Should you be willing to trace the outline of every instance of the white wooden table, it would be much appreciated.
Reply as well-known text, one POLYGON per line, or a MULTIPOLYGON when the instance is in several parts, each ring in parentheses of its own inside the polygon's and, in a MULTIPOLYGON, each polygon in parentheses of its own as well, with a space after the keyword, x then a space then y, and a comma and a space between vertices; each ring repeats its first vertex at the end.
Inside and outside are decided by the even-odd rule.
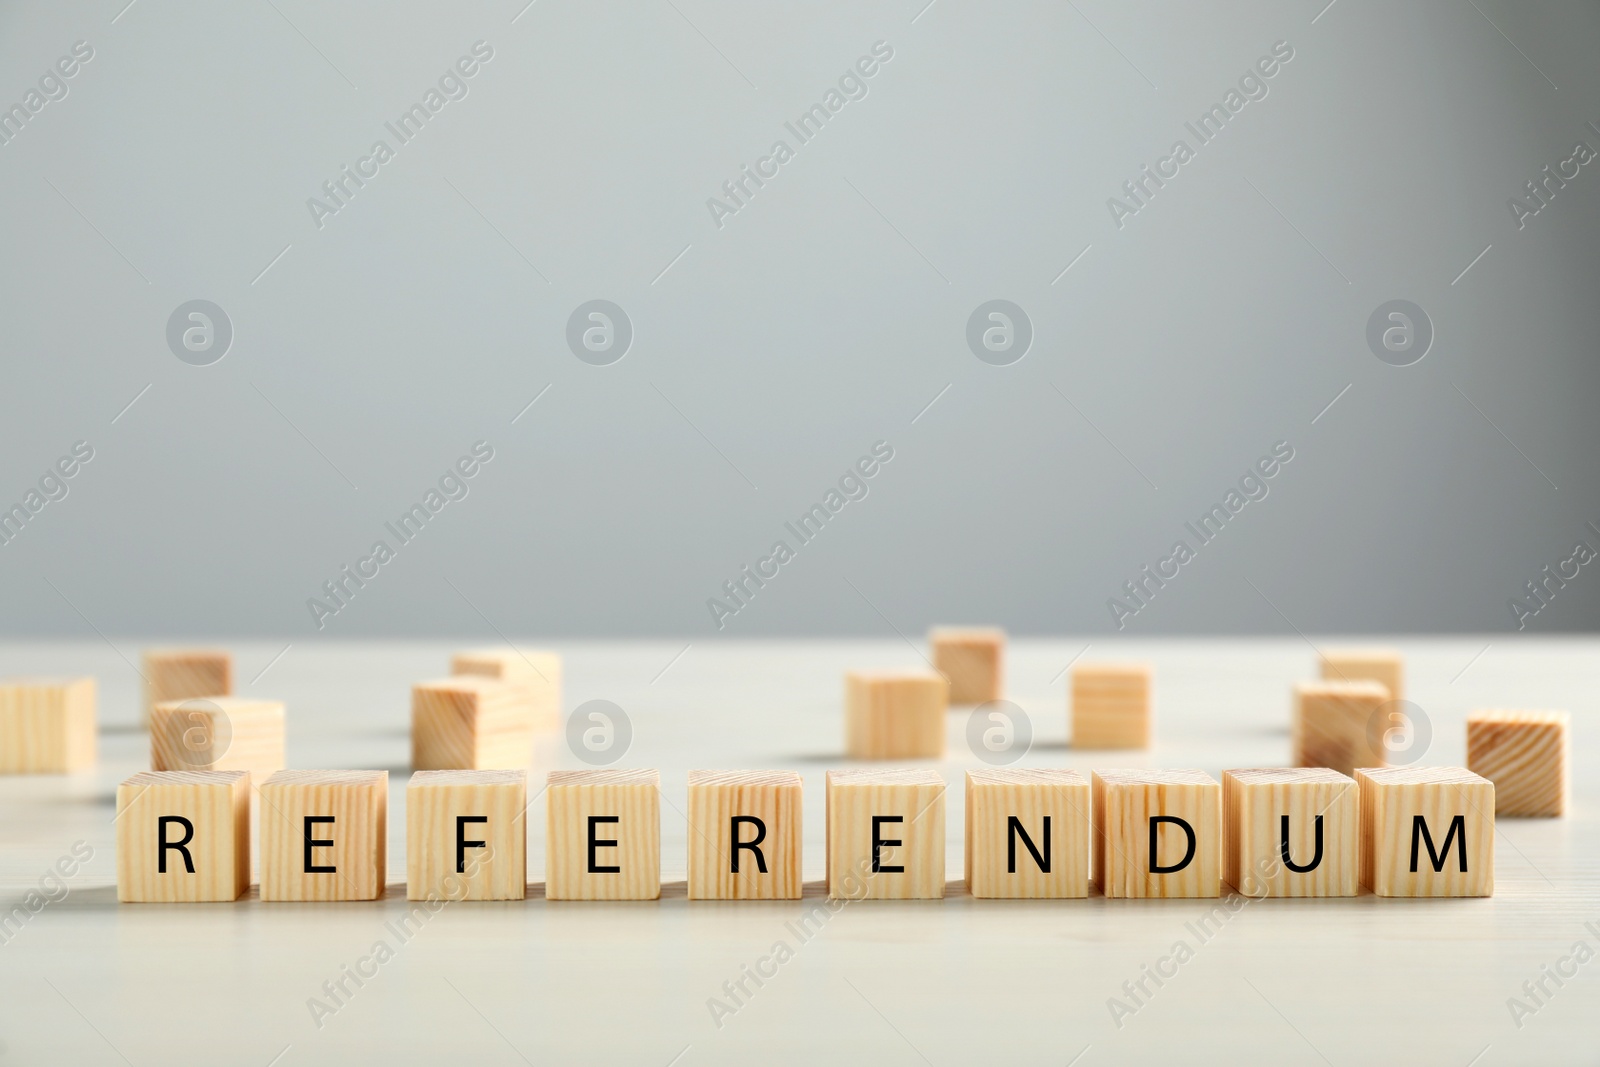
MULTIPOLYGON (((408 1062, 681 1064, 838 1062, 888 1064, 1020 1063, 1591 1064, 1600 1058, 1600 961, 1586 964, 1518 1028, 1506 1002, 1583 941, 1600 953, 1600 752, 1593 726, 1600 695, 1600 640, 1495 640, 1394 641, 1408 656, 1410 694, 1432 722, 1431 764, 1464 761, 1464 715, 1477 706, 1564 707, 1574 712, 1574 811, 1567 819, 1501 821, 1493 899, 1435 901, 1356 899, 1251 902, 1206 942, 1190 929, 1212 905, 1198 901, 978 902, 961 890, 962 771, 979 763, 966 749, 964 714, 950 715, 948 897, 942 902, 849 904, 805 943, 785 924, 817 902, 819 884, 801 902, 720 904, 684 900, 686 773, 692 768, 795 768, 805 775, 806 878, 822 878, 823 774, 842 760, 842 673, 848 666, 917 666, 919 654, 902 642, 695 644, 673 663, 684 642, 565 645, 567 710, 592 697, 613 700, 630 714, 635 740, 621 764, 662 770, 664 896, 658 903, 451 903, 404 943, 387 924, 402 915, 410 682, 446 673, 449 645, 297 643, 253 684, 284 643, 235 645, 241 692, 287 700, 291 766, 387 768, 391 773, 389 898, 379 903, 329 904, 117 905, 114 895, 113 787, 149 759, 138 723, 138 641, 0 647, 0 673, 95 673, 101 684, 102 762, 93 775, 0 778, 0 891, 11 908, 79 841, 94 857, 0 946, 0 1063, 269 1064, 408 1062), (1195 955, 1119 1028, 1106 1002, 1182 939, 1195 955), (706 1003, 782 940, 794 954, 718 1028, 706 1003), (319 1028, 307 1003, 382 940, 394 953, 319 1028)), ((1010 696, 1031 715, 1037 741, 1022 765, 1199 767, 1211 772, 1287 761, 1289 686, 1314 671, 1312 649, 1299 639, 1096 643, 1092 656, 1141 656, 1155 663, 1157 743, 1149 753, 1083 754, 1067 749, 1063 669, 1085 640, 1016 641, 1010 653, 1010 696)), ((530 879, 542 879, 543 803, 530 810, 530 879)), ((582 765, 553 738, 534 772, 582 765)))

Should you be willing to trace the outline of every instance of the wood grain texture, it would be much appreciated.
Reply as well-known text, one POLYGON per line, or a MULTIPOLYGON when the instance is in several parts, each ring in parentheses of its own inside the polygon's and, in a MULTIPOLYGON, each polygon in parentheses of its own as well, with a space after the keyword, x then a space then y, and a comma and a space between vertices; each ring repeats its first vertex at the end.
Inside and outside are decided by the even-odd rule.
POLYGON ((976 898, 1082 898, 1088 896, 1092 803, 1089 783, 1077 771, 1039 768, 987 768, 966 772, 964 870, 969 893, 976 898))
POLYGON ((150 721, 152 770, 160 771, 193 770, 248 770, 257 785, 285 765, 286 732, 284 703, 275 701, 217 696, 158 703, 152 711, 150 721))
POLYGON ((1319 657, 1321 678, 1328 681, 1375 681, 1385 686, 1392 700, 1401 700, 1405 698, 1403 657, 1397 650, 1372 648, 1374 649, 1324 649, 1319 657))
POLYGON ((888 759, 943 758, 946 747, 946 714, 949 703, 949 683, 942 675, 932 672, 871 673, 850 671, 846 676, 846 751, 853 759, 888 759))
POLYGON ((117 899, 122 902, 221 902, 237 900, 248 888, 250 880, 250 774, 245 771, 178 770, 135 774, 117 788, 116 847, 117 899))
POLYGON ((802 888, 801 850, 803 778, 795 771, 726 771, 692 770, 688 780, 688 852, 687 891, 689 899, 752 900, 765 899, 800 899, 802 888), (734 849, 735 841, 748 843, 759 841, 760 859, 749 847, 734 849), (759 824, 744 821, 752 818, 761 820, 759 824))
POLYGON ((545 896, 550 900, 654 900, 660 898, 660 855, 659 772, 654 770, 599 769, 550 772, 546 792, 547 816, 545 896))
POLYGON ((412 766, 414 770, 453 769, 527 769, 532 762, 536 726, 526 687, 481 675, 462 675, 414 684, 412 691, 412 766))
POLYGON ((269 777, 260 787, 260 898, 264 901, 334 901, 375 900, 384 896, 386 871, 388 772, 367 770, 280 770, 269 777), (307 867, 333 867, 333 871, 307 871, 307 867), (335 821, 307 823, 307 818, 329 818, 335 821), (312 845, 312 841, 331 841, 332 845, 312 845))
POLYGON ((949 681, 948 702, 957 705, 974 705, 1000 699, 1004 692, 1004 657, 1006 637, 1003 630, 996 628, 960 628, 942 627, 931 630, 929 638, 935 669, 949 681))
POLYGON ((93 677, 67 678, 17 677, 0 680, 0 773, 64 773, 92 768, 96 762, 97 738, 96 731, 97 685, 93 677))
POLYGON ((1295 688, 1291 735, 1291 762, 1300 767, 1326 767, 1350 776, 1356 768, 1383 766, 1388 762, 1382 739, 1388 723, 1381 720, 1383 706, 1390 701, 1389 691, 1381 682, 1363 681, 1301 682, 1295 688))
POLYGON ((1201 770, 1096 770, 1092 776, 1094 803, 1094 877, 1106 898, 1216 897, 1220 895, 1223 839, 1221 784, 1201 770), (1192 829, 1194 849, 1186 864, 1189 840, 1182 825, 1164 820, 1181 819, 1192 829), (1152 867, 1179 867, 1165 873, 1152 867))
POLYGON ((1570 789, 1570 714, 1564 711, 1486 709, 1472 712, 1467 719, 1467 768, 1495 783, 1496 816, 1525 817, 1559 817, 1566 814, 1570 789))
POLYGON ((229 650, 198 648, 147 649, 143 655, 143 716, 147 723, 156 704, 196 697, 233 695, 233 658, 229 650))
POLYGON ((910 769, 853 769, 829 771, 826 776, 826 860, 828 895, 833 898, 864 899, 942 899, 945 885, 945 783, 937 771, 910 769), (878 848, 874 848, 874 818, 880 819, 877 825, 878 848))
POLYGON ((1224 877, 1228 884, 1253 897, 1356 896, 1359 888, 1360 828, 1359 791, 1354 779, 1326 768, 1255 768, 1223 771, 1225 843, 1224 877), (1312 869, 1298 872, 1283 862, 1286 816, 1289 862, 1312 869))
POLYGON ((1356 770, 1361 809, 1361 883, 1379 896, 1410 897, 1473 897, 1494 895, 1495 785, 1487 779, 1460 767, 1388 767, 1356 770))
POLYGON ((451 671, 452 675, 478 675, 494 678, 522 688, 526 693, 535 730, 553 730, 560 726, 563 671, 562 659, 557 652, 498 648, 463 651, 452 656, 451 671))
POLYGON ((407 898, 413 900, 524 900, 527 880, 527 772, 519 770, 425 770, 413 772, 406 789, 407 898))
POLYGON ((1072 668, 1070 679, 1071 744, 1074 748, 1097 749, 1136 749, 1149 747, 1152 730, 1151 685, 1152 671, 1147 663, 1081 663, 1072 668))

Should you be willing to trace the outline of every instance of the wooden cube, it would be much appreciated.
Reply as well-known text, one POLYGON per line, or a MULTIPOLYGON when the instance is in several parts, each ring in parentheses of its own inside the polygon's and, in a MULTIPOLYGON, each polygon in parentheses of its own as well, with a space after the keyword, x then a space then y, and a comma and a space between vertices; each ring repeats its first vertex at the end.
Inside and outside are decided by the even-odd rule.
POLYGON ((385 893, 388 778, 387 771, 345 770, 281 770, 271 775, 261 787, 260 899, 264 901, 340 901, 380 899, 385 893))
POLYGON ((150 723, 152 769, 156 771, 194 770, 249 770, 257 784, 285 766, 285 711, 283 702, 220 696, 158 703, 153 710, 150 723))
POLYGON ((965 873, 969 894, 979 898, 1084 898, 1088 893, 1091 820, 1090 785, 1077 771, 1058 769, 986 768, 966 772, 965 833, 965 873))
POLYGON ((198 697, 224 696, 233 694, 233 661, 230 651, 219 649, 152 649, 145 652, 143 658, 144 720, 148 722, 156 704, 198 697))
POLYGON ((1208 774, 1199 770, 1106 770, 1093 772, 1094 842, 1094 877, 1106 898, 1219 897, 1223 839, 1221 786, 1208 774))
POLYGON ((1495 784, 1465 768, 1412 766, 1357 769, 1355 777, 1359 785, 1361 813, 1361 882, 1376 895, 1392 897, 1467 897, 1492 896, 1494 879, 1495 784))
POLYGON ((532 763, 535 726, 533 713, 526 688, 486 676, 462 675, 413 685, 412 698, 412 769, 526 769, 532 763))
POLYGON ((1375 681, 1385 686, 1391 700, 1404 700, 1404 660, 1397 651, 1386 649, 1347 649, 1343 650, 1325 650, 1320 656, 1321 677, 1328 681, 1375 681))
POLYGON ((996 628, 961 629, 951 628, 936 628, 929 633, 935 667, 949 682, 948 703, 960 705, 974 705, 1000 699, 1003 694, 1004 631, 996 628))
POLYGON ((96 757, 96 683, 93 677, 69 678, 18 677, 0 680, 0 773, 63 773, 94 767, 96 757))
POLYGON ((830 770, 826 777, 826 850, 828 894, 833 899, 941 899, 945 888, 945 782, 936 771, 923 769, 871 770, 830 770))
POLYGON ((547 796, 546 899, 553 900, 654 900, 660 897, 660 847, 659 772, 652 770, 599 769, 549 772, 547 796))
POLYGON ((1389 691, 1381 682, 1363 681, 1305 682, 1296 685, 1291 747, 1293 764, 1303 767, 1326 767, 1350 776, 1356 768, 1384 766, 1388 760, 1382 739, 1389 723, 1380 719, 1383 707, 1391 700, 1389 691))
POLYGON ((118 901, 126 902, 212 902, 237 900, 248 888, 250 880, 250 774, 246 771, 181 770, 138 773, 120 784, 117 791, 116 844, 118 901))
POLYGON ((413 773, 406 790, 407 824, 407 899, 414 900, 523 900, 526 892, 527 774, 521 770, 424 770, 413 773))
POLYGON ((557 729, 561 721, 562 663, 560 656, 553 652, 505 648, 467 651, 456 654, 452 659, 451 674, 456 675, 480 675, 498 679, 520 687, 526 691, 535 728, 539 730, 557 729))
POLYGON ((1358 892, 1360 827, 1359 790, 1353 778, 1326 768, 1261 768, 1228 770, 1223 773, 1225 840, 1224 879, 1242 893, 1255 898, 1277 897, 1355 896, 1358 892))
POLYGON ((1467 720, 1467 767, 1495 784, 1496 816, 1560 817, 1566 812, 1570 786, 1570 716, 1566 711, 1480 710, 1470 713, 1467 720))
POLYGON ((879 673, 849 672, 846 677, 846 746, 849 757, 859 759, 943 758, 945 752, 949 683, 942 675, 933 672, 879 673))
POLYGON ((690 771, 688 785, 688 899, 800 899, 802 889, 801 870, 802 776, 793 771, 690 771))
POLYGON ((1088 663, 1077 665, 1071 671, 1071 743, 1074 748, 1108 749, 1148 748, 1151 737, 1151 667, 1147 664, 1088 663))

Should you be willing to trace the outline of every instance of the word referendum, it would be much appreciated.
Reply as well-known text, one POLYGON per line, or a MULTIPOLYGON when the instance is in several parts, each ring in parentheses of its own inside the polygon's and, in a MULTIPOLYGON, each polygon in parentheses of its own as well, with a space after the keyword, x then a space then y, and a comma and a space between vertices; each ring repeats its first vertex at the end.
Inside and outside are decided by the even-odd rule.
POLYGON ((1153 169, 1147 164, 1141 166, 1139 175, 1123 183, 1122 189, 1128 201, 1112 197, 1106 201, 1111 219, 1119 231, 1125 224, 1124 220, 1137 214, 1168 181, 1178 176, 1182 166, 1195 159, 1199 148, 1207 145, 1220 134, 1231 119, 1242 111, 1248 102, 1263 100, 1269 93, 1268 80, 1276 76, 1295 55, 1294 47, 1281 39, 1273 44, 1270 54, 1260 57, 1252 68, 1238 79, 1238 89, 1230 88, 1219 103, 1215 103, 1200 115, 1196 122, 1184 122, 1185 127, 1198 143, 1193 147, 1182 137, 1174 142, 1169 154, 1158 159, 1153 169))
POLYGON ((38 78, 38 89, 30 88, 24 93, 21 101, 0 112, 0 145, 9 144, 48 103, 65 99, 70 90, 67 79, 74 77, 95 55, 93 48, 87 41, 79 40, 72 45, 71 54, 59 58, 52 68, 38 78))
MULTIPOLYGON (((868 93, 867 79, 872 78, 894 55, 892 47, 884 40, 873 43, 870 55, 863 56, 837 80, 838 88, 828 88, 820 103, 813 105, 792 122, 785 122, 784 126, 794 137, 798 145, 803 146, 818 135, 825 124, 851 101, 864 99, 868 93)), ((774 142, 767 155, 759 157, 752 168, 748 165, 742 165, 738 176, 723 183, 721 188, 726 200, 713 197, 707 198, 706 205, 718 229, 723 228, 725 218, 730 217, 746 206, 756 191, 778 175, 780 168, 795 157, 797 150, 782 138, 774 142)))
POLYGON ((397 547, 409 544, 449 502, 465 499, 469 492, 468 480, 476 476, 484 465, 494 459, 494 450, 488 442, 481 440, 473 444, 470 455, 463 456, 437 480, 437 488, 430 488, 419 503, 415 503, 394 522, 385 522, 385 528, 398 542, 394 549, 382 538, 374 542, 368 555, 359 558, 353 567, 345 564, 334 579, 324 582, 321 589, 328 599, 307 598, 306 605, 318 630, 324 629, 327 618, 338 614, 367 582, 378 576, 381 567, 397 557, 397 547))
MULTIPOLYGON (((1542 578, 1525 582, 1527 600, 1511 598, 1508 603, 1520 630, 1526 628, 1528 620, 1540 613, 1568 583, 1578 577, 1583 566, 1597 558, 1597 552, 1587 541, 1581 540, 1576 543, 1570 556, 1552 565, 1547 563, 1542 569, 1542 578)), ((1593 522, 1588 522, 1588 529, 1599 536, 1600 530, 1593 522)))
POLYGON ((31 488, 24 494, 20 503, 0 511, 0 546, 7 545, 20 534, 22 528, 50 502, 64 499, 69 493, 68 480, 74 477, 94 456, 94 449, 85 441, 81 440, 74 443, 69 454, 61 457, 39 477, 37 489, 31 488))
POLYGON ((1596 158, 1596 152, 1586 142, 1577 141, 1567 159, 1557 162, 1554 172, 1548 163, 1541 170, 1542 177, 1525 182, 1526 199, 1515 197, 1508 198, 1507 205, 1520 231, 1524 229, 1528 220, 1541 212, 1554 198, 1557 191, 1579 176, 1582 167, 1596 158))
POLYGON ((1238 480, 1238 489, 1230 488, 1219 504, 1215 504, 1196 521, 1184 523, 1187 530, 1197 542, 1192 548, 1186 539, 1181 538, 1174 543, 1169 556, 1159 559, 1153 567, 1146 565, 1135 579, 1123 582, 1126 601, 1117 597, 1108 598, 1106 605, 1118 630, 1125 628, 1126 620, 1142 611, 1167 582, 1176 578, 1184 565, 1196 558, 1199 548, 1213 541, 1228 522, 1239 514, 1249 502, 1264 500, 1270 493, 1268 481, 1295 457, 1294 449, 1285 441, 1280 441, 1238 480))
POLYGON ((740 612, 769 581, 778 575, 780 567, 796 557, 798 546, 805 546, 818 535, 830 520, 841 512, 848 502, 864 499, 869 491, 867 481, 894 457, 894 449, 885 439, 872 444, 870 455, 863 456, 839 479, 837 488, 829 488, 820 503, 816 503, 795 522, 785 522, 785 529, 796 539, 797 547, 792 547, 783 538, 775 541, 768 555, 757 560, 753 571, 749 565, 744 566, 736 577, 724 582, 722 588, 731 604, 715 597, 708 598, 706 605, 716 629, 725 628, 725 619, 740 612))
POLYGON ((469 82, 494 55, 494 49, 482 39, 471 45, 470 54, 461 57, 438 78, 437 88, 431 87, 424 93, 420 102, 414 104, 394 121, 384 123, 397 142, 394 148, 384 139, 375 140, 368 155, 359 158, 353 168, 345 164, 335 177, 323 183, 322 190, 327 199, 307 198, 306 205, 318 230, 324 228, 325 218, 341 211, 367 183, 380 173, 380 167, 395 158, 397 147, 407 144, 419 134, 427 123, 450 102, 465 99, 469 92, 469 82))

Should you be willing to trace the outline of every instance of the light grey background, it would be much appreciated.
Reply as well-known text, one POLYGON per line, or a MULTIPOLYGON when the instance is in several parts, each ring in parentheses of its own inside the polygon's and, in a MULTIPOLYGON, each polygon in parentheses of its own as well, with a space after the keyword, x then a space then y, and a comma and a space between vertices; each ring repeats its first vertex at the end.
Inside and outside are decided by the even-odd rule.
MULTIPOLYGON (((1520 232, 1506 202, 1583 140, 1600 149, 1600 11, 1591 4, 1436 3, 980 4, 951 0, 771 7, 734 3, 200 4, 116 1, 0 9, 0 103, 15 103, 79 39, 95 56, 0 152, 1 502, 11 504, 80 439, 95 457, 0 553, 0 632, 20 636, 521 634, 684 637, 916 633, 933 622, 998 622, 1019 633, 1112 633, 1108 602, 1280 440, 1296 458, 1127 625, 1126 632, 1509 631, 1512 599, 1599 523, 1595 271, 1600 163, 1587 166, 1520 232), (319 632, 305 602, 376 539, 479 439, 496 458, 319 632), (719 632, 705 604, 880 439, 895 458, 719 632), (1106 204, 1281 39, 1295 57, 1137 216, 1116 227, 1106 204), (868 87, 719 230, 705 201, 752 163, 877 40, 894 50, 868 87), (338 214, 316 227, 306 205, 481 39, 494 57, 338 214), (1032 318, 1033 348, 1011 367, 981 363, 965 345, 968 314, 990 299, 1013 300, 1032 318), (227 357, 207 368, 183 364, 166 346, 168 315, 193 298, 223 306, 236 334, 227 357), (1436 334, 1426 359, 1397 369, 1367 350, 1368 315, 1396 297, 1425 308, 1436 334), (636 336, 621 362, 591 367, 566 348, 567 316, 593 298, 626 308, 636 336)), ((1530 631, 1593 629, 1600 620, 1600 578, 1585 567, 1527 626, 1530 631)))

